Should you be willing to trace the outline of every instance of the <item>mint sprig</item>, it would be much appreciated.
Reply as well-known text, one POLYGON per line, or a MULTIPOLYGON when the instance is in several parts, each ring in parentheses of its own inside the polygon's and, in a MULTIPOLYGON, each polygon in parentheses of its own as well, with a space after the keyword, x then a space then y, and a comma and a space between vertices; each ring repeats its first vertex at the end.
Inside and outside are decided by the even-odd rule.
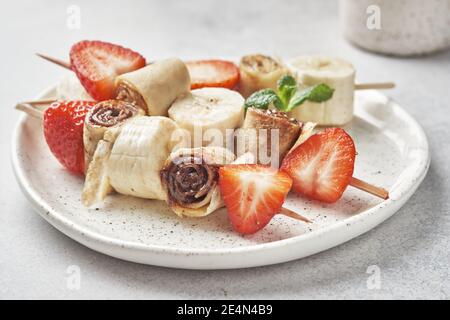
POLYGON ((271 104, 272 104, 278 109, 283 107, 283 103, 277 94, 273 89, 264 89, 254 93, 246 100, 245 105, 245 110, 250 107, 262 109, 268 109, 271 104))
POLYGON ((305 88, 306 89, 300 89, 297 85, 296 81, 292 76, 286 75, 279 79, 277 83, 277 92, 271 89, 264 89, 256 92, 246 99, 245 108, 246 109, 250 107, 262 109, 267 109, 272 105, 277 109, 281 111, 288 112, 301 105, 306 101, 309 101, 319 103, 329 100, 333 96, 334 90, 327 85, 323 83, 305 88))

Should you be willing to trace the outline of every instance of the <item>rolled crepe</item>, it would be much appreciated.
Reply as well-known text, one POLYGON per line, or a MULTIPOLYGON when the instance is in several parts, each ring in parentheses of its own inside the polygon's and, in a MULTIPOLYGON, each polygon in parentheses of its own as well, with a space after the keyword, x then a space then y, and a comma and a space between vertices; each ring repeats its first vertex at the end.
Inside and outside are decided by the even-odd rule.
POLYGON ((104 139, 99 142, 92 161, 89 166, 85 182, 82 198, 85 205, 89 206, 97 201, 101 201, 107 195, 108 191, 113 189, 119 193, 149 199, 166 200, 166 194, 162 186, 159 173, 170 153, 177 148, 185 145, 184 136, 178 132, 179 128, 170 118, 156 116, 152 117, 140 116, 127 121, 122 127, 107 130, 104 135, 104 139))
POLYGON ((240 155, 246 152, 252 152, 256 157, 258 163, 263 164, 270 164, 277 167, 281 162, 284 157, 299 137, 302 130, 302 124, 296 120, 288 117, 286 113, 270 109, 266 110, 253 108, 248 108, 242 128, 237 131, 236 136, 236 154, 240 155))
POLYGON ((190 79, 188 69, 181 60, 174 58, 169 59, 158 61, 145 67, 132 72, 120 75, 116 79, 117 99, 133 102, 140 107, 145 110, 148 115, 157 116, 166 116, 170 106, 176 98, 190 91, 190 79))
POLYGON ((106 130, 115 127, 121 126, 128 120, 139 115, 143 115, 145 111, 131 103, 118 100, 106 100, 98 103, 87 113, 83 131, 83 138, 85 154, 85 168, 87 169, 97 147, 98 142, 102 139, 106 130))
POLYGON ((220 166, 230 163, 235 159, 234 154, 227 149, 219 147, 203 147, 201 148, 185 148, 177 150, 170 155, 160 173, 163 186, 166 193, 167 202, 171 209, 179 216, 199 217, 207 215, 224 206, 218 185, 218 171, 220 166))
POLYGON ((277 88, 277 80, 288 73, 287 68, 280 62, 270 57, 259 54, 255 54, 242 57, 239 65, 240 71, 240 92, 246 98, 256 91, 263 89, 270 88, 276 90, 277 88))

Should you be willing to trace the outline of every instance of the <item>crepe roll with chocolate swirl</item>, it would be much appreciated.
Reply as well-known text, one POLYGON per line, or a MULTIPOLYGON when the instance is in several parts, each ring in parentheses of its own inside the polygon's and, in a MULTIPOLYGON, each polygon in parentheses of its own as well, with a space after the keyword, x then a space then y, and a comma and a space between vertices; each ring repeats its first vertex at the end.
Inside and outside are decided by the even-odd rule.
POLYGON ((246 98, 258 90, 269 88, 276 90, 277 88, 277 80, 288 73, 287 68, 279 61, 271 57, 259 54, 242 56, 239 66, 240 70, 240 93, 246 98))
POLYGON ((122 125, 128 120, 139 115, 144 115, 144 111, 133 104, 128 102, 117 100, 107 100, 98 103, 88 112, 85 119, 85 123, 83 131, 83 140, 85 151, 85 165, 86 171, 97 147, 98 142, 102 139, 106 130, 109 129, 118 127, 122 125))
POLYGON ((167 202, 169 206, 178 216, 199 217, 205 216, 224 206, 218 185, 218 170, 220 166, 231 163, 235 158, 234 154, 227 149, 220 147, 202 147, 200 148, 183 148, 171 153, 160 173, 161 181, 167 196, 167 202))
POLYGON ((282 160, 296 142, 300 140, 305 139, 305 135, 311 135, 310 127, 314 128, 314 125, 310 123, 304 124, 289 116, 284 112, 271 109, 263 110, 265 109, 248 108, 242 128, 237 131, 236 136, 236 154, 240 155, 246 152, 252 152, 255 156, 258 163, 263 164, 270 164, 276 167, 280 164, 282 160), (307 130, 303 131, 304 126, 307 130))
POLYGON ((169 108, 176 98, 189 92, 190 88, 190 78, 188 70, 185 64, 180 60, 176 58, 171 58, 155 62, 145 67, 132 72, 120 75, 116 79, 116 98, 124 101, 133 102, 144 110, 148 115, 155 116, 166 116, 169 108))

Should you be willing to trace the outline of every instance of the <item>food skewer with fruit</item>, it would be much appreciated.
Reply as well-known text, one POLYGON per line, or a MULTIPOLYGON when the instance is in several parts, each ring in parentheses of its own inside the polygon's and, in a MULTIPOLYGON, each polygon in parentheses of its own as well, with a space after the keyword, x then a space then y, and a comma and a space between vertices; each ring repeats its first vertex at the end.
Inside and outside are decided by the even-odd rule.
MULTIPOLYGON (((231 220, 235 229, 242 234, 253 233, 264 227, 271 218, 281 210, 284 200, 292 186, 293 190, 315 200, 333 202, 338 200, 347 186, 352 180, 355 152, 353 141, 342 129, 330 128, 309 138, 304 142, 289 152, 282 162, 281 171, 264 165, 246 164, 226 164, 219 167, 217 184, 231 220)), ((118 171, 113 169, 116 181, 115 188, 124 191, 133 188, 133 192, 140 192, 138 186, 141 180, 140 175, 149 172, 148 168, 143 171, 132 173, 127 169, 133 167, 136 162, 132 160, 128 166, 118 171)), ((56 135, 52 135, 52 130, 69 127, 56 125, 49 120, 56 116, 60 113, 54 111, 55 105, 46 111, 46 122, 44 122, 44 130, 49 146, 63 146, 62 142, 73 149, 73 137, 68 140, 60 129, 56 135)), ((179 194, 181 190, 176 190, 177 183, 167 177, 170 172, 175 175, 193 167, 190 162, 173 161, 176 156, 170 156, 161 172, 165 172, 166 177, 162 179, 162 183, 172 184, 172 187, 156 188, 162 191, 163 199, 165 192, 179 194)), ((207 208, 187 206, 173 210, 179 215, 200 216, 210 213, 207 208)), ((121 133, 124 137, 118 152, 127 152, 129 143, 136 138, 127 133, 126 129, 121 133)), ((139 117, 145 122, 155 121, 172 122, 166 117, 139 117)), ((217 197, 217 189, 213 186, 211 195, 215 193, 215 199, 212 204, 208 203, 207 207, 214 208, 219 208, 217 197)), ((180 197, 175 196, 167 202, 173 208, 180 207, 180 197)), ((123 164, 118 153, 113 161, 119 169, 123 164)), ((75 160, 63 162, 69 164, 83 161, 83 156, 78 156, 75 160)), ((68 103, 72 108, 80 111, 80 104, 68 103)), ((202 163, 201 168, 206 168, 207 173, 210 169, 207 162, 202 163)), ((152 130, 152 126, 144 125, 141 130, 152 130)), ((56 109, 68 110, 66 106, 59 105, 56 109)), ((126 122, 130 128, 128 132, 133 131, 133 124, 126 122)), ((376 194, 382 197, 387 197, 387 192, 376 194)), ((83 150, 82 143, 78 143, 78 150, 83 150)), ((61 152, 62 148, 51 151, 61 152)), ((155 134, 154 137, 161 137, 161 134, 155 134)), ((82 173, 85 169, 81 168, 78 172, 82 173)), ((74 122, 79 123, 75 116, 74 122)), ((160 132, 167 131, 165 127, 160 132)), ((153 172, 159 171, 157 167, 153 172)), ((200 172, 204 169, 196 169, 200 172)), ((153 181, 159 181, 153 177, 153 181)))
MULTIPOLYGON (((179 59, 166 59, 113 78, 113 92, 122 92, 119 96, 124 100, 110 100, 97 103, 90 101, 58 101, 44 112, 44 134, 52 152, 69 171, 80 174, 87 172, 83 200, 88 204, 100 200, 113 190, 125 194, 152 199, 165 200, 173 211, 180 216, 204 216, 225 205, 233 225, 238 232, 245 234, 256 232, 265 226, 275 214, 280 213, 305 221, 309 220, 281 206, 290 189, 313 199, 330 203, 338 200, 349 184, 385 199, 389 196, 386 191, 352 177, 356 152, 352 139, 341 129, 332 128, 311 136, 315 124, 292 122, 286 113, 309 101, 316 103, 327 102, 333 95, 333 89, 322 83, 303 89, 298 88, 294 77, 283 76, 277 85, 277 90, 265 89, 252 94, 242 107, 244 100, 235 99, 230 90, 225 88, 208 88, 189 91, 190 72, 179 59), (198 104, 199 99, 206 102, 200 107, 206 115, 200 121, 217 120, 217 110, 221 108, 220 99, 230 100, 231 105, 241 105, 241 109, 223 118, 224 128, 238 129, 246 111, 243 130, 266 128, 270 130, 289 128, 283 135, 287 143, 282 144, 281 165, 280 170, 259 164, 261 160, 252 155, 244 161, 223 147, 209 146, 190 148, 183 139, 177 144, 170 140, 171 133, 179 129, 188 114, 188 106, 198 104), (231 124, 232 117, 239 119, 231 124)), ((85 74, 93 74, 109 66, 99 66, 94 56, 86 55, 82 60, 85 74)), ((229 81, 217 81, 222 75, 214 74, 215 81, 202 79, 201 86, 231 85, 229 81)), ((102 91, 105 87, 89 80, 86 86, 81 77, 82 85, 91 91, 102 91)), ((39 112, 31 103, 17 106, 38 116, 39 112)), ((111 91, 111 79, 107 79, 107 91, 111 91)), ((95 92, 95 96, 102 96, 105 92, 95 92)), ((126 60, 134 67, 134 59, 126 60)), ((227 67, 226 78, 230 78, 227 67)), ((43 101, 34 104, 43 105, 43 101)))
POLYGON ((340 59, 321 56, 302 56, 289 60, 285 64, 279 59, 257 54, 242 57, 239 66, 241 75, 240 84, 241 92, 246 98, 257 91, 269 88, 275 90, 277 86, 277 82, 280 77, 289 74, 293 76, 301 87, 305 88, 323 83, 335 89, 334 95, 331 99, 318 103, 307 102, 301 107, 288 112, 290 116, 302 122, 309 121, 317 123, 318 125, 339 126, 349 123, 353 116, 354 90, 379 89, 390 89, 396 86, 393 82, 377 83, 369 83, 355 84, 355 68, 350 62, 340 59))
MULTIPOLYGON (((259 54, 254 54, 242 57, 238 69, 231 61, 215 60, 191 61, 186 63, 191 79, 191 89, 207 87, 221 87, 231 89, 238 89, 242 95, 246 98, 256 91, 269 88, 274 89, 279 78, 286 74, 291 74, 298 82, 300 86, 307 87, 321 83, 324 83, 334 88, 336 92, 333 98, 319 104, 306 103, 303 107, 292 111, 288 114, 300 121, 312 121, 319 125, 340 126, 349 123, 353 116, 353 99, 355 90, 378 89, 389 89, 395 86, 393 82, 355 83, 355 69, 352 64, 345 60, 321 56, 301 56, 289 60, 285 63, 279 59, 259 54)), ((73 46, 70 53, 70 63, 46 55, 38 54, 42 58, 75 72, 91 96, 96 98, 110 99, 115 97, 116 93, 112 88, 115 77, 127 72, 145 67, 145 59, 134 51, 108 43, 97 41, 81 41, 73 46), (98 69, 92 74, 88 74, 83 64, 87 56, 91 58, 98 55, 95 65, 98 69), (101 88, 101 93, 90 91, 93 85, 101 88), (106 54, 116 57, 107 61, 101 58, 106 54), (111 73, 109 66, 118 63, 111 73), (126 68, 121 67, 126 60, 126 68)))

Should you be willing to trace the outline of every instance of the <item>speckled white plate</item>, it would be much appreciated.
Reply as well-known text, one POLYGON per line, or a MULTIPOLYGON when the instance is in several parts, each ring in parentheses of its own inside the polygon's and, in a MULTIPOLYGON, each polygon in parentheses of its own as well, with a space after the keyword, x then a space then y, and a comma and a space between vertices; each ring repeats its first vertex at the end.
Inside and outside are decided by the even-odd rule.
MULTIPOLYGON (((68 173, 58 164, 49 151, 43 138, 41 123, 35 119, 22 115, 15 131, 12 147, 12 163, 18 181, 23 191, 38 213, 60 231, 88 247, 111 256, 131 261, 154 265, 192 269, 219 269, 251 267, 278 263, 304 257, 341 244, 373 228, 392 215, 408 200, 426 175, 430 160, 427 139, 422 129, 414 119, 398 105, 377 91, 367 91, 356 94, 356 116, 352 124, 346 127, 356 143, 358 153, 354 175, 390 190, 390 200, 383 201, 349 186, 340 202, 330 205, 311 201, 293 194, 288 197, 286 206, 300 211, 315 223, 305 224, 278 214, 266 228, 254 235, 244 237, 233 232, 224 209, 218 211, 205 218, 178 218, 167 207, 164 202, 140 199, 118 195, 109 196, 106 202, 97 208, 87 209, 81 204, 80 197, 83 180, 68 173)), ((43 93, 39 98, 54 96, 54 88, 43 93)))

